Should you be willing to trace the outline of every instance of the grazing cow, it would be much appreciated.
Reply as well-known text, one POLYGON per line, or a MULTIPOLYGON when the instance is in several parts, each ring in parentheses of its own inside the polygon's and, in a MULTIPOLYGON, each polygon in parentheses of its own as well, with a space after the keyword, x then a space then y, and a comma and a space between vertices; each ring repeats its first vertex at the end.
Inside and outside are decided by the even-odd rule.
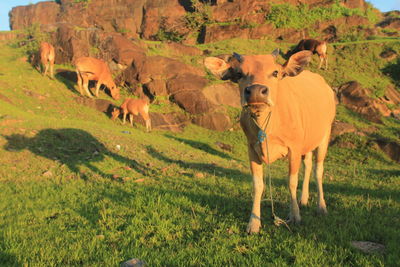
POLYGON ((327 42, 325 41, 320 41, 313 39, 302 39, 293 50, 289 51, 287 55, 289 56, 294 54, 300 51, 307 50, 311 51, 314 54, 318 54, 319 58, 320 58, 320 63, 318 68, 321 68, 324 60, 325 62, 325 67, 326 71, 328 68, 327 47, 327 42))
POLYGON ((147 133, 151 130, 151 120, 149 114, 149 102, 143 99, 138 99, 126 98, 120 108, 115 108, 112 112, 112 120, 115 120, 120 114, 122 110, 123 116, 123 124, 125 124, 126 120, 126 115, 129 114, 129 117, 132 128, 133 126, 133 115, 137 115, 140 114, 145 121, 147 133))
POLYGON ((114 82, 109 69, 106 63, 102 60, 89 57, 80 57, 75 62, 76 70, 78 81, 77 80, 79 90, 82 96, 83 95, 82 86, 89 97, 93 97, 92 96, 88 88, 89 80, 93 80, 97 81, 95 94, 97 98, 98 96, 100 87, 102 84, 109 88, 111 95, 114 99, 118 100, 120 96, 120 92, 119 89, 114 82))
POLYGON ((54 67, 55 55, 55 51, 54 47, 50 44, 46 42, 42 42, 40 45, 40 51, 39 49, 41 68, 41 72, 45 75, 47 75, 48 70, 50 69, 50 76, 53 80, 54 76, 54 67), (43 71, 44 68, 44 73, 43 71))
POLYGON ((238 82, 243 109, 240 120, 241 126, 247 138, 250 167, 253 178, 253 205, 247 232, 252 233, 258 232, 261 226, 260 205, 264 188, 262 163, 270 164, 280 158, 288 156, 289 162, 289 189, 291 197, 290 221, 299 222, 301 219, 296 194, 298 183, 298 174, 301 163, 302 155, 305 155, 305 176, 302 195, 300 204, 306 205, 308 200, 308 187, 309 177, 312 166, 312 151, 316 150, 316 173, 318 185, 319 209, 322 213, 327 213, 323 192, 322 182, 323 164, 327 150, 332 124, 335 114, 335 104, 333 91, 321 76, 303 69, 311 59, 312 53, 308 51, 302 51, 292 55, 284 65, 277 64, 275 60, 279 52, 275 51, 270 55, 249 55, 243 56, 235 53, 228 61, 215 57, 209 57, 205 59, 204 64, 213 74, 223 79, 230 79, 238 82))

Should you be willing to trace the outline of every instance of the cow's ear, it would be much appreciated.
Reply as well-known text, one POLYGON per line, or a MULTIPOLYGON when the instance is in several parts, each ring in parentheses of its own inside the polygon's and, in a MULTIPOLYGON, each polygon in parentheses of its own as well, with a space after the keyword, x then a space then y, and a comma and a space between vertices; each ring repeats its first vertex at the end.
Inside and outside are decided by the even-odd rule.
POLYGON ((220 78, 222 78, 224 74, 230 67, 230 66, 227 62, 220 58, 214 57, 208 57, 204 59, 204 64, 207 69, 211 71, 211 73, 215 75, 220 78))
POLYGON ((283 76, 295 76, 301 73, 306 65, 311 61, 312 53, 311 51, 306 50, 295 53, 289 59, 283 66, 283 76))

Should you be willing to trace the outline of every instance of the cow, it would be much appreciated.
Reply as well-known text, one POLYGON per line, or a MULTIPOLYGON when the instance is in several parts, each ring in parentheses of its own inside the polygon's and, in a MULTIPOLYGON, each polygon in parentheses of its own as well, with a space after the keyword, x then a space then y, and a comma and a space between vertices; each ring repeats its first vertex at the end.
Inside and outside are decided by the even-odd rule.
POLYGON ((88 88, 89 80, 93 80, 97 81, 95 93, 95 96, 98 97, 100 87, 103 83, 110 91, 112 98, 118 100, 120 96, 120 91, 114 82, 109 69, 106 63, 102 60, 90 57, 81 57, 76 59, 74 63, 76 68, 78 88, 82 96, 83 94, 82 86, 87 95, 91 98, 93 97, 88 88))
POLYGON ((297 45, 296 47, 287 53, 287 57, 288 56, 292 55, 300 51, 307 50, 311 51, 314 54, 318 54, 318 55, 320 59, 319 67, 318 68, 320 69, 323 63, 324 60, 325 62, 325 70, 329 69, 328 68, 327 46, 327 41, 321 41, 313 39, 302 39, 297 45))
POLYGON ((46 42, 41 42, 39 51, 41 67, 41 71, 43 75, 47 75, 48 70, 50 69, 50 76, 53 80, 54 78, 54 67, 55 55, 55 51, 54 47, 50 44, 46 42))
POLYGON ((149 114, 149 104, 147 100, 142 99, 138 99, 126 98, 120 108, 114 108, 112 112, 112 116, 111 119, 114 120, 119 116, 122 111, 123 115, 123 124, 125 124, 127 114, 129 114, 129 117, 132 128, 133 126, 133 115, 137 115, 140 114, 145 121, 146 126, 146 130, 147 132, 151 131, 151 120, 149 114))
POLYGON ((260 205, 264 188, 262 163, 270 164, 279 159, 287 156, 289 161, 289 190, 291 197, 291 204, 289 216, 289 221, 299 223, 301 219, 296 193, 298 184, 298 174, 302 158, 304 154, 305 176, 300 204, 307 205, 308 199, 308 185, 310 173, 312 166, 312 153, 315 149, 316 163, 316 172, 318 187, 318 208, 321 213, 327 213, 326 204, 324 198, 322 182, 324 160, 326 155, 331 131, 331 126, 335 116, 335 106, 334 93, 322 76, 304 69, 311 59, 313 53, 309 51, 303 51, 293 54, 283 66, 274 61, 280 52, 276 49, 271 55, 241 55, 234 53, 227 61, 217 57, 207 57, 204 61, 205 66, 215 75, 222 79, 228 79, 237 82, 240 90, 242 109, 240 123, 247 139, 250 167, 253 178, 253 203, 251 215, 247 228, 249 234, 259 232, 261 226, 260 205))

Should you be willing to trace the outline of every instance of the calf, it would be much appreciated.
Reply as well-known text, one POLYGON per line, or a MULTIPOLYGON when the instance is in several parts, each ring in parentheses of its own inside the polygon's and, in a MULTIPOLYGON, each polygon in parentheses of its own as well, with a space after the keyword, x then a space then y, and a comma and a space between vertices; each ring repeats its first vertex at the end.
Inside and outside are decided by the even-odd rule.
POLYGON ((48 70, 50 69, 50 76, 53 80, 54 76, 54 67, 55 55, 55 51, 54 47, 50 44, 46 42, 42 42, 40 45, 39 54, 40 54, 41 72, 45 75, 47 75, 48 70), (44 68, 44 73, 43 71, 44 68))
POLYGON ((120 108, 115 108, 112 112, 112 120, 115 120, 120 114, 122 110, 123 116, 123 124, 125 124, 126 120, 126 115, 129 114, 129 117, 132 128, 133 126, 133 115, 137 115, 140 114, 145 121, 146 126, 146 130, 148 133, 151 129, 151 120, 149 114, 149 102, 143 99, 138 99, 126 98, 120 108))
POLYGON ((88 88, 89 80, 93 80, 97 81, 95 94, 97 98, 98 96, 100 87, 103 83, 110 91, 112 97, 116 100, 118 100, 120 96, 120 92, 113 80, 111 73, 106 63, 99 59, 88 57, 81 57, 74 62, 76 67, 76 71, 78 80, 77 81, 79 90, 82 96, 83 94, 82 86, 88 96, 92 98, 92 96, 88 88))
POLYGON ((316 150, 316 172, 318 187, 318 206, 321 213, 327 213, 322 186, 323 164, 327 151, 332 124, 335 114, 335 103, 333 91, 321 76, 302 69, 311 59, 312 53, 308 51, 303 51, 293 54, 283 66, 274 61, 279 53, 275 50, 271 55, 239 55, 235 53, 227 60, 215 57, 209 57, 205 59, 205 66, 215 75, 223 79, 230 79, 237 82, 239 86, 243 109, 241 114, 240 123, 247 138, 249 160, 253 179, 253 205, 247 230, 248 234, 258 232, 261 226, 260 204, 264 188, 262 163, 270 164, 280 158, 288 156, 289 168, 289 189, 291 197, 290 219, 295 222, 300 222, 301 218, 296 195, 298 183, 298 175, 302 157, 305 154, 305 176, 302 195, 300 204, 306 205, 308 201, 308 185, 310 172, 312 165, 312 152, 316 150))
POLYGON ((318 68, 321 68, 324 60, 325 62, 325 67, 326 71, 328 68, 327 47, 327 42, 325 41, 320 41, 313 39, 302 39, 294 49, 289 52, 288 51, 288 56, 292 55, 300 51, 307 50, 311 51, 314 54, 318 54, 318 55, 320 59, 320 63, 318 68))

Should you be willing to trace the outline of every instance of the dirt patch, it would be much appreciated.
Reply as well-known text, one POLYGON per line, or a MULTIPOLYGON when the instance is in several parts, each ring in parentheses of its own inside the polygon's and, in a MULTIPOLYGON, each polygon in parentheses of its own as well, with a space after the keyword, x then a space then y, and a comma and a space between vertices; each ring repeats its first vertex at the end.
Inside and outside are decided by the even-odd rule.
POLYGON ((0 93, 0 100, 2 100, 10 104, 13 104, 13 102, 7 97, 0 93))

